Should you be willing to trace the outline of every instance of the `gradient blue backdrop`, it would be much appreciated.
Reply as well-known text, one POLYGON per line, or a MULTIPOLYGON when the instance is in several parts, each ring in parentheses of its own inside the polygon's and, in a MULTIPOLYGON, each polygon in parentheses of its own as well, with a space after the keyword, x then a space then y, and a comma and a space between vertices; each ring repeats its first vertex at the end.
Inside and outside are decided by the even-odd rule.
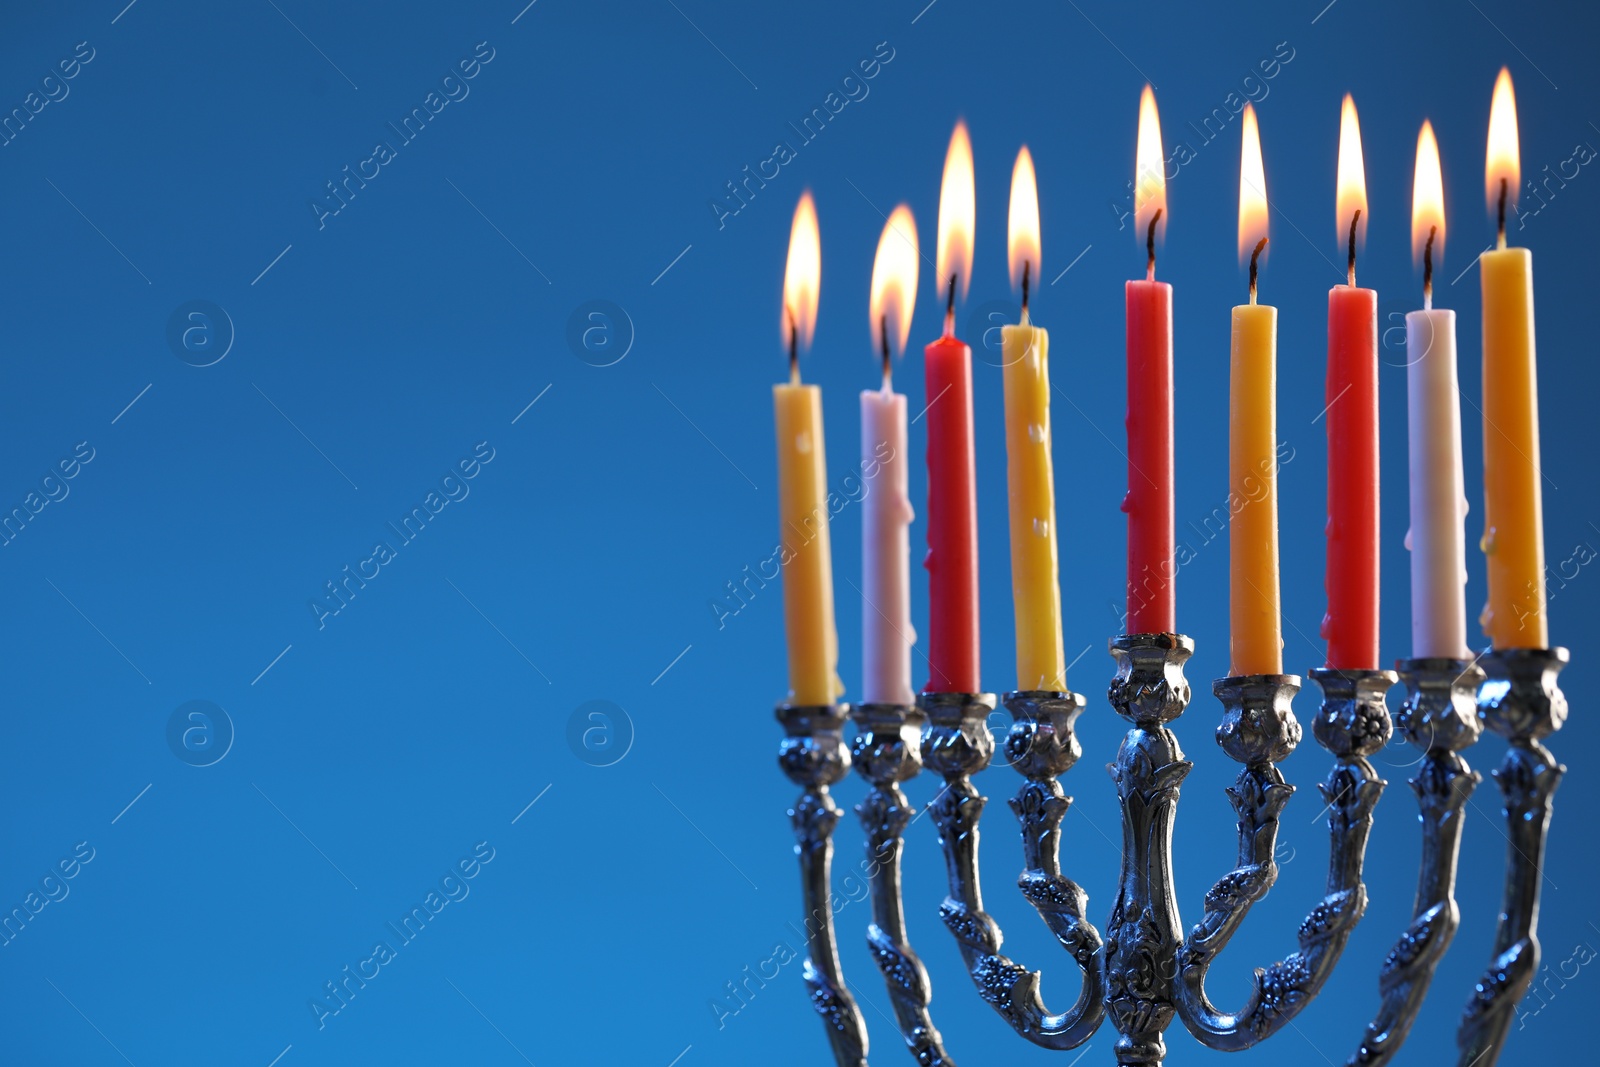
MULTIPOLYGON (((8 337, 0 373, 0 508, 19 506, 81 441, 94 455, 0 554, 9 665, 0 787, 0 907, 19 907, 82 841, 94 855, 0 951, 0 1060, 27 1065, 437 1063, 818 1064, 827 1052, 793 963, 736 1001, 726 989, 796 940, 798 897, 771 708, 785 688, 779 591, 771 585, 719 626, 713 602, 776 542, 770 383, 783 375, 777 300, 791 211, 803 187, 816 191, 826 265, 820 327, 806 373, 825 388, 833 478, 841 481, 857 448, 855 392, 875 379, 864 304, 882 213, 907 200, 931 247, 940 169, 953 120, 969 120, 977 155, 977 268, 962 322, 1007 299, 1003 236, 1009 167, 1024 140, 1038 162, 1045 256, 1036 320, 1053 329, 1063 597, 1073 682, 1090 695, 1063 856, 1102 920, 1118 865, 1116 801, 1101 770, 1123 728, 1101 697, 1122 598, 1122 281, 1142 271, 1142 255, 1114 209, 1131 175, 1138 91, 1154 81, 1167 133, 1199 148, 1174 182, 1161 275, 1176 285, 1179 523, 1198 522, 1224 501, 1226 312, 1245 290, 1234 252, 1238 124, 1204 147, 1187 127, 1247 89, 1258 97, 1275 220, 1262 296, 1280 307, 1280 433, 1296 455, 1282 473, 1283 592, 1290 668, 1321 663, 1325 289, 1343 278, 1332 203, 1339 97, 1351 90, 1361 109, 1373 217, 1360 278, 1378 289, 1386 327, 1419 302, 1407 231, 1415 132, 1431 116, 1442 144, 1451 230, 1437 303, 1459 309, 1471 540, 1480 532, 1479 293, 1472 258, 1489 240, 1481 167, 1491 85, 1502 63, 1517 79, 1524 174, 1541 177, 1599 140, 1594 15, 1573 5, 1496 0, 1172 5, 818 2, 776 8, 707 0, 357 5, 102 0, 8 10, 0 36, 0 114, 55 95, 0 148, 0 291, 8 337), (309 604, 482 441, 494 456, 416 540, 320 627, 309 604), (710 203, 884 42, 894 57, 813 143, 721 226, 710 203), (309 1006, 482 841, 495 858, 335 1016, 309 1006), (236 736, 221 761, 195 768, 167 740, 173 711, 193 699, 223 708, 236 736), (399 151, 336 215, 310 206, 383 138, 399 151), (234 343, 215 365, 168 339, 173 312, 192 299, 216 305, 190 344, 234 343), (407 145, 388 129, 435 91, 457 96, 407 145), (588 342, 569 343, 569 319, 590 299, 615 304, 588 342), (463 87, 442 80, 483 41, 493 58, 463 87), (568 722, 590 700, 616 705, 585 740, 568 722), (86 40, 93 56, 68 83, 40 83, 86 40), (1243 79, 1281 47, 1293 55, 1262 88, 1243 79)), ((1557 800, 1543 910, 1550 1007, 1525 1015, 1503 1062, 1583 1059, 1586 1029, 1556 1020, 1594 1008, 1600 975, 1572 961, 1600 944, 1592 900, 1597 589, 1593 444, 1593 270, 1599 180, 1583 165, 1519 231, 1537 259, 1547 531, 1553 640, 1572 647, 1573 722, 1551 744, 1573 767, 1557 800)), ((1391 748, 1370 856, 1371 908, 1322 998, 1256 1058, 1343 1063, 1375 1006, 1378 963, 1409 917, 1418 851, 1406 747, 1391 748)), ((1180 575, 1180 627, 1197 638, 1197 701, 1177 730, 1196 762, 1178 818, 1177 886, 1188 921, 1234 852, 1208 679, 1225 672, 1226 549, 1216 540, 1180 575)), ((962 1064, 1066 1063, 1020 1041, 975 996, 936 914, 944 873, 926 820, 911 830, 906 882, 913 937, 935 981, 934 1015, 962 1064)), ((1489 953, 1505 849, 1495 788, 1486 781, 1470 805, 1462 859, 1462 927, 1402 1062, 1452 1059, 1454 1021, 1489 953)), ((1309 742, 1284 767, 1301 790, 1285 820, 1282 878, 1218 967, 1221 1000, 1242 998, 1251 968, 1281 957, 1323 882, 1326 842, 1314 788, 1330 758, 1309 742)), ((1012 683, 999 374, 977 369, 985 683, 1012 683)), ((1056 1005, 1073 993, 1060 951, 1010 886, 1018 866, 1008 770, 992 770, 985 865, 993 911, 1056 1005)), ((1403 372, 1394 334, 1384 350, 1384 659, 1408 654, 1403 372)), ((900 1062, 880 980, 862 946, 865 904, 840 913, 845 958, 882 1064, 900 1062)), ((847 510, 834 532, 843 674, 854 690, 860 664, 857 515, 847 510)), ((940 320, 927 277, 900 383, 922 407, 919 351, 940 320)), ((1174 1028, 1171 1063, 1220 1063, 1174 1028)), ((860 861, 860 832, 849 818, 839 832, 841 868, 860 861)), ((1491 736, 1468 755, 1487 770, 1504 750, 1491 736)), ((1469 604, 1483 601, 1483 566, 1472 554, 1469 604)), ((1083 1062, 1110 1062, 1109 1030, 1083 1062)))

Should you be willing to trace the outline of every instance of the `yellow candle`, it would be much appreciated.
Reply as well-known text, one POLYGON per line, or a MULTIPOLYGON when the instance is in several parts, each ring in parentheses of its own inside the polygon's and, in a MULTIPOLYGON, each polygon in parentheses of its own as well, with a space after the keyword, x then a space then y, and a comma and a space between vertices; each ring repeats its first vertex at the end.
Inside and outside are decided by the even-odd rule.
POLYGON ((809 192, 803 195, 794 218, 784 284, 784 329, 790 352, 791 381, 773 389, 779 474, 781 556, 790 680, 789 702, 798 705, 834 704, 843 688, 837 674, 838 647, 833 598, 821 392, 817 386, 800 384, 797 360, 799 349, 811 341, 815 324, 820 282, 820 242, 814 206, 809 192))
POLYGON ((816 385, 778 384, 773 388, 778 444, 784 601, 790 675, 790 703, 802 705, 832 704, 843 690, 837 675, 838 653, 833 598, 820 389, 816 385))
POLYGON ((1498 248, 1481 255, 1485 512, 1485 528, 1481 546, 1487 559, 1488 601, 1479 622, 1495 649, 1548 647, 1548 634, 1542 524, 1542 503, 1531 253, 1525 248, 1507 248, 1504 223, 1506 208, 1514 203, 1521 178, 1514 96, 1509 73, 1503 69, 1495 87, 1489 127, 1487 189, 1490 205, 1500 213, 1498 248))
POLYGON ((1282 649, 1277 510, 1275 409, 1276 307, 1250 304, 1234 307, 1232 317, 1229 454, 1230 508, 1238 507, 1230 531, 1231 675, 1282 674, 1282 649))
POLYGON ((1017 690, 1063 691, 1067 688, 1063 647, 1049 406, 1048 333, 1029 323, 1027 304, 1030 284, 1038 278, 1040 247, 1036 182, 1030 154, 1024 146, 1016 162, 1011 190, 1008 247, 1013 285, 1020 281, 1022 292, 1021 324, 1002 328, 1010 530, 1017 661, 1017 690))
POLYGON ((1239 221, 1240 255, 1251 254, 1250 303, 1233 308, 1230 368, 1229 453, 1230 509, 1234 514, 1230 528, 1230 612, 1232 676, 1283 673, 1277 513, 1276 410, 1276 308, 1255 303, 1257 261, 1266 244, 1267 202, 1258 127, 1253 108, 1247 104, 1243 115, 1239 221))

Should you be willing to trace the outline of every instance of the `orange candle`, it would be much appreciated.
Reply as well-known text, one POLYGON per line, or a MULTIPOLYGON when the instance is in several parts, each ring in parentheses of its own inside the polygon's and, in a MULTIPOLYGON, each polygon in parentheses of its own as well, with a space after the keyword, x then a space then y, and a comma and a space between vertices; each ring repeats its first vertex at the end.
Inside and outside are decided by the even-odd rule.
POLYGON ((1485 512, 1485 529, 1481 545, 1487 559, 1488 601, 1480 621, 1495 649, 1548 647, 1542 521, 1542 500, 1531 254, 1528 249, 1507 247, 1505 229, 1506 212, 1514 206, 1521 176, 1514 95, 1509 73, 1503 69, 1495 88, 1490 120, 1486 184, 1491 209, 1499 211, 1498 247, 1481 255, 1485 512))
POLYGON ((1244 106, 1238 230, 1240 257, 1250 256, 1249 303, 1233 308, 1230 373, 1229 450, 1230 507, 1238 507, 1230 529, 1230 588, 1231 676, 1282 674, 1282 643, 1277 515, 1276 414, 1276 307, 1257 304, 1257 267, 1267 244, 1268 205, 1257 121, 1252 105, 1244 106))
POLYGON ((814 205, 809 192, 803 195, 795 214, 785 275, 783 328, 790 354, 790 381, 773 386, 777 441, 785 619, 789 656, 790 704, 815 706, 835 703, 843 689, 837 674, 838 645, 834 611, 821 399, 819 387, 800 383, 798 351, 811 340, 815 327, 820 281, 820 242, 814 205))

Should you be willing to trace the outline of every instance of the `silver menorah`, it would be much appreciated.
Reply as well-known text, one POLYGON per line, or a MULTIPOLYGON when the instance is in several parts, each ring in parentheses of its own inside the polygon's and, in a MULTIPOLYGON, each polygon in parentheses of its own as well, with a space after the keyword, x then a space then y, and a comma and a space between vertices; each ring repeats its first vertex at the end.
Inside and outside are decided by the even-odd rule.
POLYGON ((1118 891, 1103 935, 1085 916, 1086 893, 1059 868, 1060 824, 1071 803, 1059 780, 1083 753, 1072 728, 1086 701, 1075 692, 1013 692, 999 701, 1013 717, 1003 754, 1024 780, 1010 805, 1020 824, 1024 866, 1017 885, 1082 973, 1080 996, 1064 1014, 1050 1013, 1039 994, 1041 976, 1003 955, 1001 928, 984 909, 978 864, 979 822, 986 800, 971 781, 995 756, 992 693, 924 693, 917 705, 779 706, 784 732, 779 765, 803 791, 790 813, 800 861, 808 943, 804 979, 840 1067, 867 1067, 868 1031, 841 974, 830 887, 831 836, 840 814, 828 791, 854 764, 872 786, 857 810, 865 831, 873 910, 867 943, 887 983, 900 1035, 919 1065, 955 1065, 931 1019, 929 977, 908 942, 899 886, 903 835, 915 812, 900 786, 927 766, 946 783, 929 808, 946 861, 950 891, 940 909, 978 993, 1020 1037, 1047 1049, 1068 1050, 1085 1043, 1107 1017, 1118 1032, 1116 1064, 1158 1067, 1166 1055, 1164 1036, 1175 1015, 1201 1044, 1223 1051, 1245 1050, 1272 1036, 1316 999, 1367 906, 1361 866, 1383 782, 1369 761, 1393 734, 1385 692, 1399 680, 1407 688, 1397 727, 1423 753, 1412 781, 1421 814, 1422 849, 1414 917, 1378 971, 1379 1007, 1348 1061, 1352 1065, 1386 1065, 1403 1044, 1459 922, 1454 890, 1463 809, 1479 778, 1460 755, 1486 727, 1508 739, 1509 750, 1498 772, 1510 845, 1494 958, 1472 991, 1457 1034, 1461 1067, 1494 1067, 1515 1012, 1539 967, 1538 903, 1552 795, 1564 770, 1541 741, 1565 722, 1567 704, 1555 678, 1569 659, 1564 648, 1492 651, 1473 660, 1402 659, 1396 671, 1312 670, 1323 696, 1312 734, 1335 760, 1321 791, 1327 806, 1331 848, 1326 892, 1298 928, 1298 951, 1256 973, 1254 989, 1237 1012, 1218 1009, 1205 992, 1209 966, 1278 877, 1274 854, 1280 815, 1294 790, 1276 766, 1302 739, 1291 704, 1302 682, 1296 675, 1229 676, 1212 685, 1224 713, 1215 737, 1226 755, 1243 766, 1228 793, 1238 818, 1239 863, 1206 892, 1202 919, 1183 937, 1173 886, 1171 840, 1180 787, 1191 768, 1171 727, 1192 696, 1182 670, 1195 645, 1181 634, 1135 634, 1109 642, 1117 667, 1108 702, 1131 725, 1110 768, 1122 811, 1123 843, 1118 891), (842 730, 852 717, 861 732, 848 747, 842 730))

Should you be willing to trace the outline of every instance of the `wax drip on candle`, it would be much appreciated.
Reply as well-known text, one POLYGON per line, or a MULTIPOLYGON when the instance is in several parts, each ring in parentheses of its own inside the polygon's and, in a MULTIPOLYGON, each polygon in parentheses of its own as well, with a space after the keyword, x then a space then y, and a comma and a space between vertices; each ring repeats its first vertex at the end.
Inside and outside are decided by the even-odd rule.
POLYGON ((1437 226, 1431 226, 1428 238, 1424 250, 1424 277, 1423 281, 1424 297, 1424 310, 1431 310, 1433 292, 1432 275, 1433 271, 1432 250, 1437 233, 1437 226))
POLYGON ((957 274, 952 273, 949 278, 947 294, 947 302, 944 326, 944 337, 948 338, 954 336, 954 322, 956 291, 957 274))
POLYGON ((883 381, 882 390, 885 395, 891 394, 892 388, 892 368, 891 353, 888 336, 887 315, 885 314, 880 317, 880 329, 882 364, 882 377, 883 381))
POLYGON ((1352 288, 1356 288, 1356 254, 1357 228, 1361 215, 1361 211, 1358 207, 1353 214, 1349 234, 1348 257, 1348 285, 1352 288))
POLYGON ((1155 235, 1157 224, 1164 210, 1159 208, 1154 213, 1149 224, 1147 234, 1147 281, 1154 282, 1154 277, 1156 256, 1155 247, 1155 235))
POLYGON ((1249 303, 1255 306, 1257 299, 1258 260, 1268 243, 1268 239, 1263 237, 1256 246, 1252 254, 1249 275, 1249 303))
POLYGON ((1508 192, 1508 183, 1506 178, 1501 178, 1498 204, 1497 248, 1502 249, 1507 247, 1505 227, 1506 227, 1506 215, 1508 192))
POLYGON ((789 364, 791 385, 797 386, 801 384, 798 361, 798 331, 793 309, 786 309, 790 329, 789 344, 789 364))

